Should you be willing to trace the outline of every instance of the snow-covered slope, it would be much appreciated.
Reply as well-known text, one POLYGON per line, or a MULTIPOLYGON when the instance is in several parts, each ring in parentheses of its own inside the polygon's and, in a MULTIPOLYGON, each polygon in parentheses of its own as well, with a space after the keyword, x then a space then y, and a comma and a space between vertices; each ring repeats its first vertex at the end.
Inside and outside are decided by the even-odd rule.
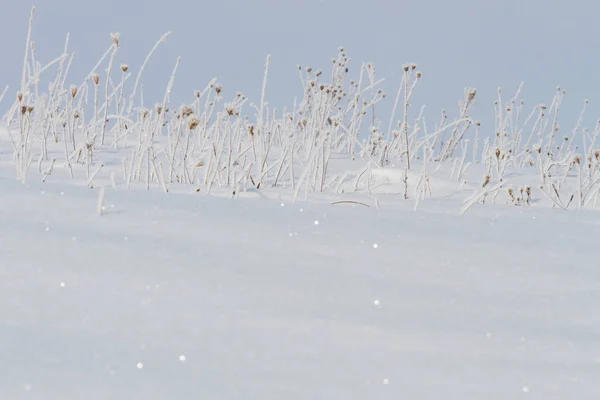
POLYGON ((474 88, 466 88, 457 108, 431 115, 412 95, 426 78, 414 64, 403 65, 400 89, 383 87, 372 63, 355 64, 341 47, 326 70, 299 67, 302 94, 281 111, 270 105, 270 56, 266 58, 260 97, 251 99, 214 79, 192 94, 197 82, 179 82, 179 58, 169 79, 141 76, 145 66, 129 66, 120 62, 134 58, 116 32, 92 70, 78 63, 80 78, 69 75, 75 49, 66 42, 49 61, 33 46, 31 11, 21 86, 7 92, 0 124, 0 400, 321 399, 347 400, 600 399, 600 265, 597 246, 600 229, 600 125, 586 129, 583 110, 575 127, 562 125, 564 89, 558 89, 546 105, 530 103, 497 91, 493 126, 479 121, 475 103, 493 104, 474 88), (176 81, 192 96, 183 105, 170 93, 176 81), (145 85, 164 87, 164 98, 145 100, 145 85))
POLYGON ((350 204, 290 203, 259 198, 233 200, 196 195, 106 190, 104 215, 97 214, 98 191, 54 182, 23 185, 9 177, 0 179, 0 395, 2 399, 472 399, 596 399, 600 397, 600 269, 597 246, 600 217, 597 213, 565 213, 552 209, 482 206, 463 216, 432 203, 416 212, 400 207, 368 208, 350 204))

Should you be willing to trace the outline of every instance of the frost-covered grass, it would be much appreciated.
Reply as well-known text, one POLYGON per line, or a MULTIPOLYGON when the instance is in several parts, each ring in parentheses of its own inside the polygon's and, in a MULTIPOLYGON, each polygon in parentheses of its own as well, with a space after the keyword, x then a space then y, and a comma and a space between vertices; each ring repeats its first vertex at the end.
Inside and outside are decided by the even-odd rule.
POLYGON ((347 198, 365 194, 374 199, 381 190, 389 193, 392 185, 399 199, 411 199, 417 207, 420 201, 440 196, 431 179, 454 180, 463 191, 463 212, 476 203, 546 204, 561 209, 598 208, 600 149, 596 143, 600 125, 589 131, 582 125, 586 101, 578 124, 569 131, 559 125, 560 109, 567 91, 559 88, 549 105, 539 104, 528 110, 520 96, 521 88, 509 99, 498 90, 494 126, 484 126, 477 121, 474 110, 477 100, 477 89, 467 88, 455 114, 444 110, 438 121, 427 121, 423 107, 412 102, 423 76, 413 63, 403 67, 402 81, 391 97, 386 95, 372 63, 353 64, 346 50, 341 48, 325 70, 298 66, 303 93, 290 107, 279 111, 268 105, 270 55, 265 64, 262 95, 253 103, 244 95, 222 87, 215 77, 184 104, 174 104, 170 95, 181 59, 174 60, 173 75, 164 79, 165 97, 151 106, 143 96, 144 68, 152 59, 153 51, 167 39, 168 32, 153 46, 141 68, 134 69, 116 61, 126 41, 112 33, 109 47, 82 82, 69 82, 73 58, 67 39, 61 54, 45 65, 36 59, 30 31, 27 38, 21 86, 4 116, 5 129, 0 136, 2 149, 12 149, 13 168, 20 181, 62 179, 65 172, 73 180, 91 187, 111 185, 121 188, 141 187, 171 191, 176 187, 205 194, 220 193, 234 198, 249 190, 285 189, 296 201, 321 193, 347 198), (390 120, 380 120, 382 103, 392 110, 390 120), (515 185, 514 176, 528 176, 515 185))

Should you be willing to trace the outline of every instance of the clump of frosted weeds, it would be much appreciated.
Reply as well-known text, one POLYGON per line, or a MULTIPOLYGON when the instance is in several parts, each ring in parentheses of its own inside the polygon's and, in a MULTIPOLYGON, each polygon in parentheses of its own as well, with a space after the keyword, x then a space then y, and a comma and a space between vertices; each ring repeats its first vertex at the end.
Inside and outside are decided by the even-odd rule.
POLYGON ((31 41, 32 9, 27 37, 21 87, 3 119, 7 126, 17 177, 25 183, 34 164, 43 182, 63 170, 74 180, 84 176, 87 187, 109 178, 114 188, 158 188, 166 192, 180 184, 191 188, 193 193, 227 194, 235 198, 253 192, 275 188, 286 190, 293 201, 323 192, 341 198, 330 203, 371 207, 364 199, 375 199, 375 209, 379 209, 378 192, 395 193, 398 199, 413 199, 416 207, 436 194, 436 175, 456 182, 457 191, 469 186, 474 194, 464 202, 463 212, 477 204, 504 203, 530 206, 543 199, 559 209, 597 208, 600 185, 600 153, 597 142, 600 124, 590 131, 582 125, 588 103, 587 99, 574 129, 567 131, 559 125, 560 108, 568 92, 559 86, 551 103, 535 105, 527 112, 520 85, 515 95, 506 99, 498 88, 493 126, 485 126, 472 115, 480 98, 476 88, 466 88, 453 120, 445 109, 433 128, 425 122, 424 107, 415 108, 415 95, 424 76, 413 62, 400 67, 401 79, 395 93, 389 97, 373 63, 354 64, 342 46, 326 68, 297 66, 303 95, 291 107, 280 110, 271 107, 267 101, 270 69, 276 64, 276 57, 266 57, 259 102, 254 105, 243 94, 226 90, 215 77, 202 89, 194 91, 187 105, 173 105, 171 97, 181 59, 176 59, 171 76, 164 80, 165 95, 152 109, 143 105, 142 73, 157 47, 169 36, 169 31, 158 40, 138 70, 122 62, 114 69, 117 53, 126 46, 119 33, 111 33, 109 47, 82 82, 65 87, 73 60, 68 38, 60 55, 45 65, 33 68, 35 49, 31 41), (534 170, 538 182, 522 182, 512 187, 508 173, 519 169, 534 170), (40 81, 51 68, 58 73, 48 79, 48 93, 41 94, 40 81), (390 97, 392 111, 389 120, 382 121, 380 108, 390 97), (472 172, 478 165, 481 173, 472 172))

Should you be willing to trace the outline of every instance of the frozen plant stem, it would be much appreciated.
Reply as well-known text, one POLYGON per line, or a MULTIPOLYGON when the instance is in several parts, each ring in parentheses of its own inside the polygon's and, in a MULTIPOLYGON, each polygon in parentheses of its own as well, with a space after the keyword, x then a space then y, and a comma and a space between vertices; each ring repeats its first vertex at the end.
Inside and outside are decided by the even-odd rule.
POLYGON ((109 86, 110 80, 110 75, 116 54, 118 50, 119 46, 119 34, 117 33, 111 35, 113 42, 113 51, 112 51, 108 67, 106 71, 105 94, 104 117, 103 115, 102 128, 101 139, 100 144, 104 146, 106 128, 107 124, 108 109, 110 100, 109 86))
POLYGON ((35 11, 35 7, 32 7, 30 14, 30 17, 28 27, 26 43, 25 50, 23 65, 22 73, 21 86, 21 92, 25 97, 26 92, 27 70, 27 61, 29 52, 33 22, 33 19, 35 11))
POLYGON ((104 202, 105 190, 103 186, 102 188, 100 188, 97 205, 97 212, 99 216, 102 216, 103 214, 104 206, 104 202))

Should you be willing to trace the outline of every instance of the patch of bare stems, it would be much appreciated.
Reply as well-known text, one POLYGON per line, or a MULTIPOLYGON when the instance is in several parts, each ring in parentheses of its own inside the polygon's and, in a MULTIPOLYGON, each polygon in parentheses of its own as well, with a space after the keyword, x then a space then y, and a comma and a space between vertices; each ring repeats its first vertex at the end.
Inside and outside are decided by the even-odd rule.
MULTIPOLYGON (((493 126, 484 126, 471 116, 478 97, 476 88, 466 88, 453 120, 444 109, 433 128, 424 121, 424 107, 416 108, 412 100, 424 76, 413 63, 401 67, 402 78, 392 97, 381 88, 374 63, 355 66, 344 48, 340 48, 326 70, 299 65, 297 70, 302 88, 302 97, 289 109, 280 110, 270 107, 266 100, 271 57, 266 59, 259 103, 250 103, 243 94, 230 92, 213 78, 204 89, 192 91, 189 104, 174 105, 169 98, 181 59, 174 62, 172 75, 162 83, 166 86, 164 98, 153 107, 147 108, 135 104, 142 94, 141 78, 147 62, 169 33, 159 39, 138 71, 123 63, 115 65, 117 54, 125 44, 118 33, 111 34, 107 49, 83 82, 66 87, 73 54, 68 47, 68 36, 61 54, 46 65, 34 66, 35 54, 31 39, 32 11, 25 50, 22 82, 13 104, 3 118, 8 127, 17 177, 25 182, 33 164, 44 181, 58 168, 64 168, 72 178, 83 175, 88 186, 110 172, 102 170, 114 153, 122 155, 119 182, 128 188, 133 186, 158 187, 165 191, 175 184, 189 185, 197 192, 211 193, 215 188, 228 191, 234 198, 247 191, 276 186, 289 189, 295 199, 320 191, 349 196, 353 193, 375 195, 382 184, 396 184, 401 198, 415 200, 415 206, 435 193, 430 173, 441 165, 448 165, 449 177, 462 186, 470 184, 475 194, 465 203, 464 212, 477 203, 494 202, 502 195, 510 205, 531 205, 534 201, 532 187, 536 184, 536 197, 549 199, 559 209, 597 207, 600 184, 600 152, 597 140, 600 124, 590 131, 582 126, 587 100, 574 129, 566 130, 559 125, 560 108, 567 92, 559 87, 550 104, 535 105, 527 112, 520 88, 513 97, 505 98, 498 88, 493 126), (535 169, 539 181, 520 185, 513 189, 508 172, 523 169, 535 169), (339 158, 351 160, 354 167, 342 174, 334 166, 339 158), (390 97, 392 109, 390 118, 383 121, 379 109, 390 97), (469 168, 478 163, 485 169, 484 176, 469 177, 469 168), (41 79, 50 70, 58 70, 56 77, 47 77, 47 93, 42 94, 41 79), (401 171, 395 182, 387 172, 391 169, 401 171)), ((341 200, 342 204, 350 204, 355 200, 341 200)))

